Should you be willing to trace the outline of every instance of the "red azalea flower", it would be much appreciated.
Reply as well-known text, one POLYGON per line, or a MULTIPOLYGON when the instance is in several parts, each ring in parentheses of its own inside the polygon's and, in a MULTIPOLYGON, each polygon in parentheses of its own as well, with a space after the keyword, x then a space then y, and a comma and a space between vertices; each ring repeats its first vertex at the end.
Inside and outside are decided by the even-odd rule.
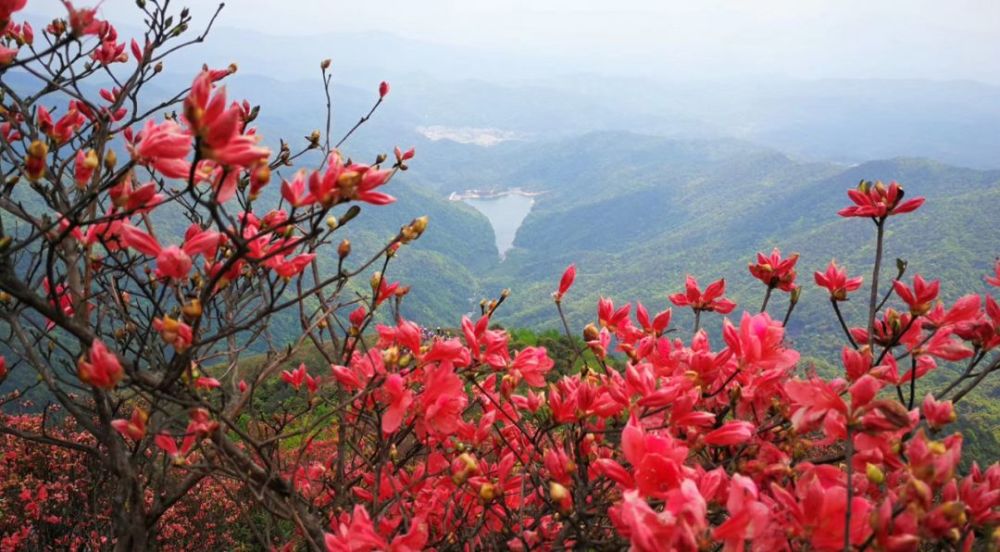
POLYGON ((894 215, 914 211, 924 203, 925 198, 920 197, 905 201, 902 201, 904 194, 903 188, 893 180, 887 188, 881 181, 874 182, 862 181, 856 189, 849 190, 848 195, 855 205, 841 210, 837 213, 843 217, 869 217, 881 219, 894 215))
POLYGON ((381 425, 383 433, 390 434, 396 432, 402 424, 406 411, 414 400, 414 393, 406 387, 403 378, 398 374, 390 374, 386 379, 383 388, 388 399, 388 407, 383 415, 381 425))
POLYGON ((721 427, 706 434, 704 438, 707 444, 717 446, 722 446, 743 444, 751 439, 753 435, 755 427, 752 423, 742 420, 734 420, 726 423, 721 427))
POLYGON ((799 257, 797 253, 782 260, 779 248, 774 248, 770 256, 766 256, 762 253, 757 252, 757 263, 748 265, 749 270, 752 275, 770 288, 777 288, 786 292, 792 292, 796 275, 794 268, 799 257))
POLYGON ((736 303, 722 296, 725 290, 725 278, 721 279, 709 285, 702 294, 696 279, 688 274, 686 281, 686 292, 674 294, 669 297, 670 301, 679 306, 688 306, 697 311, 712 311, 722 314, 728 314, 736 307, 736 303))
POLYGON ((937 298, 940 286, 940 280, 935 280, 929 283, 924 280, 918 273, 914 278, 912 289, 899 280, 893 282, 894 289, 900 297, 910 308, 910 312, 915 316, 920 316, 925 314, 930 310, 932 302, 937 298))
POLYGON ((86 361, 82 357, 78 362, 78 377, 85 383, 101 389, 109 390, 115 387, 123 376, 123 370, 115 354, 107 349, 105 345, 99 340, 95 339, 92 343, 86 361))
POLYGON ((848 293, 856 290, 860 288, 864 280, 860 276, 848 279, 846 269, 838 266, 835 261, 831 260, 825 272, 814 272, 814 278, 817 285, 827 288, 830 294, 831 299, 838 301, 843 301, 847 300, 848 293))
POLYGON ((148 419, 148 413, 141 408, 135 408, 129 420, 120 419, 112 420, 111 425, 122 435, 128 437, 134 441, 141 441, 146 434, 146 426, 148 419))

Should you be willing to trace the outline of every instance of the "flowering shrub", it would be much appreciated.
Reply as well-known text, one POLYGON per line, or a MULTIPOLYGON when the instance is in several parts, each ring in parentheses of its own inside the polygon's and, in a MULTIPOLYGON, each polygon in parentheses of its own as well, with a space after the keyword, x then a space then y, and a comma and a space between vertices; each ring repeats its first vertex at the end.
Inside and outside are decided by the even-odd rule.
MULTIPOLYGON (((1000 466, 960 471, 962 436, 947 433, 961 399, 1000 366, 1000 309, 992 296, 967 295, 948 306, 938 300, 939 281, 905 277, 902 263, 890 284, 883 279, 882 248, 891 217, 917 211, 924 199, 905 199, 900 185, 864 182, 848 192, 852 204, 839 214, 874 222, 876 251, 868 288, 868 319, 848 322, 838 304, 858 295, 865 281, 833 263, 816 277, 843 329, 842 377, 828 380, 806 370, 785 340, 784 327, 800 297, 796 255, 759 254, 748 270, 765 286, 760 311, 737 313, 721 279, 702 288, 692 275, 670 302, 695 313, 694 331, 671 327, 671 309, 656 312, 604 298, 578 340, 561 311, 571 296, 576 267, 567 268, 553 297, 572 352, 557 365, 543 346, 511 347, 509 333, 490 324, 506 296, 485 304, 479 319, 462 318, 459 338, 434 335, 397 314, 408 288, 385 276, 393 258, 428 227, 424 217, 406 224, 378 253, 359 261, 337 233, 359 215, 358 203, 380 206, 394 201, 382 188, 414 157, 411 150, 362 164, 343 155, 328 131, 312 133, 296 154, 286 142, 274 153, 251 126, 260 108, 229 100, 221 82, 236 68, 199 71, 188 89, 149 109, 141 93, 169 53, 205 37, 180 42, 191 20, 155 2, 139 4, 148 17, 145 36, 126 45, 94 9, 73 7, 43 30, 38 47, 30 24, 12 21, 25 0, 0 0, 0 76, 19 71, 42 82, 34 92, 1 81, 0 151, 5 179, 0 195, 0 324, 10 348, 0 362, 0 378, 30 370, 60 416, 4 416, 0 530, 5 548, 228 548, 243 545, 356 551, 438 549, 744 549, 882 550, 959 549, 1000 546, 1000 466), (964 361, 964 368, 942 389, 917 389, 917 382, 942 362, 964 361), (295 319, 299 332, 291 344, 270 341, 268 324, 295 319), (304 161, 315 150, 322 160, 273 186, 271 173, 304 161), (109 74, 116 85, 91 97, 76 83, 109 74), (766 310, 772 293, 790 293, 789 307, 779 321, 766 310), (370 293, 347 296, 347 284, 371 268, 370 293), (712 343, 702 324, 722 324, 722 343, 712 343)), ((383 82, 365 122, 390 93, 383 82)), ((330 86, 329 63, 322 62, 324 87, 330 86)))
MULTIPOLYGON (((108 494, 113 488, 102 474, 99 460, 85 452, 93 443, 93 437, 80 430, 70 417, 46 428, 46 437, 38 437, 45 419, 32 415, 3 416, 4 431, 0 439, 3 455, 0 459, 0 550, 68 549, 73 550, 102 549, 111 546, 111 506, 108 494)), ((238 490, 226 481, 204 479, 162 516, 156 538, 158 546, 164 550, 189 550, 206 546, 212 549, 230 549, 240 544, 239 529, 246 511, 234 497, 238 490)))

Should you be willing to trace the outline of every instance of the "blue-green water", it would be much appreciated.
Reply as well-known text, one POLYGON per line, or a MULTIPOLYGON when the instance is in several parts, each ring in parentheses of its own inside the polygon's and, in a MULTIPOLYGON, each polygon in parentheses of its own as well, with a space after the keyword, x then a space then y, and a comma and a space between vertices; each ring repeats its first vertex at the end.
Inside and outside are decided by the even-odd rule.
POLYGON ((496 245, 501 258, 503 258, 513 245, 517 230, 530 211, 534 202, 534 198, 515 193, 511 193, 496 198, 482 199, 469 199, 463 200, 482 213, 489 219, 495 234, 496 245))

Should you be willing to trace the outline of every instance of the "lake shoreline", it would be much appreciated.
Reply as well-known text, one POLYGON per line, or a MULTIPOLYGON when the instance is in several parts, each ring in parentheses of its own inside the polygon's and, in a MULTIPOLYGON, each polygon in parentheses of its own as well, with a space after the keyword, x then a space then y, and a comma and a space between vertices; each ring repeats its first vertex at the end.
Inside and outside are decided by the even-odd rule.
POLYGON ((467 204, 486 216, 494 233, 495 243, 500 261, 505 260, 507 254, 513 247, 517 231, 535 204, 535 197, 541 192, 526 192, 517 187, 501 191, 491 190, 490 191, 470 190, 462 194, 453 193, 449 199, 467 204))

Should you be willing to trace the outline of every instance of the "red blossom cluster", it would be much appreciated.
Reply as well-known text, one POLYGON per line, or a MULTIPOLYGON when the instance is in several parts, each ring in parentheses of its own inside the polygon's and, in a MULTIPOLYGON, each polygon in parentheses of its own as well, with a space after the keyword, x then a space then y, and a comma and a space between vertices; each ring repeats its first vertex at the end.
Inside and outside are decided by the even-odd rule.
MULTIPOLYGON (((114 543, 111 530, 113 513, 110 497, 113 492, 110 482, 100 477, 101 461, 83 451, 83 447, 93 444, 94 439, 68 418, 62 424, 51 424, 45 430, 50 440, 60 439, 78 445, 80 449, 24 438, 39 434, 45 421, 41 415, 0 416, 4 430, 0 436, 0 521, 0 550, 99 550, 112 547, 114 543)), ((237 523, 245 514, 237 499, 239 491, 235 485, 208 479, 198 484, 160 519, 157 541, 158 549, 177 552, 205 547, 211 549, 233 549, 244 541, 237 523)), ((58 416, 56 409, 49 409, 48 414, 58 416)), ((154 497, 150 492, 145 499, 151 503, 154 497)))

